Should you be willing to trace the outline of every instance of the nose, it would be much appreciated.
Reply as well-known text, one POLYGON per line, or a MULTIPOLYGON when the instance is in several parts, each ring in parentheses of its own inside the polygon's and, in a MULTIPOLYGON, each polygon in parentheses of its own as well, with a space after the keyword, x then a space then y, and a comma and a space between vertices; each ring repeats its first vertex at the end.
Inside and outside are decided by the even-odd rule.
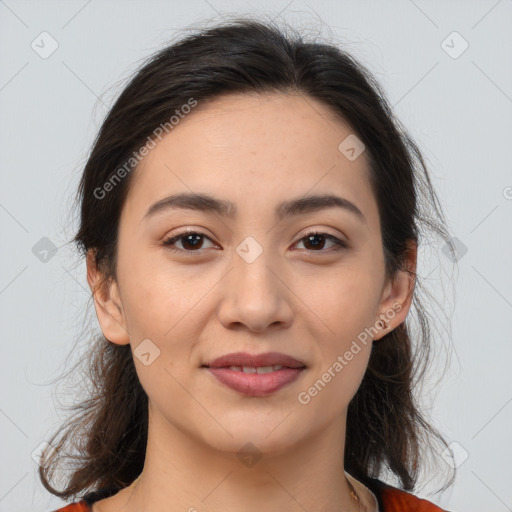
POLYGON ((246 328, 254 332, 263 332, 271 328, 285 328, 291 324, 293 316, 293 310, 290 301, 294 295, 285 273, 275 261, 271 265, 264 250, 254 261, 248 262, 237 254, 233 259, 233 268, 222 282, 223 289, 221 303, 218 309, 218 318, 226 329, 241 329, 246 328))

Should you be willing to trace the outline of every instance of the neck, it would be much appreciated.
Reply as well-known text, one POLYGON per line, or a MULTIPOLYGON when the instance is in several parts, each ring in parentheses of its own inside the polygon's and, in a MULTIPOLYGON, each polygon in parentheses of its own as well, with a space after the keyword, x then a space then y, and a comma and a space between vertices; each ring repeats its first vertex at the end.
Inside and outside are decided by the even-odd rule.
MULTIPOLYGON (((250 512, 258 512, 262 510, 313 511, 339 511, 349 512, 363 510, 365 498, 352 480, 360 502, 355 500, 343 468, 345 429, 345 419, 330 423, 325 430, 317 432, 288 448, 272 447, 271 443, 265 443, 263 453, 256 449, 251 453, 251 446, 245 442, 234 443, 234 447, 243 446, 242 450, 218 450, 189 435, 169 423, 150 407, 148 437, 144 469, 139 478, 127 488, 118 493, 117 505, 125 512, 140 510, 165 510, 169 512, 207 510, 211 512, 223 512, 234 508, 250 512)), ((260 439, 253 446, 264 446, 260 439)))

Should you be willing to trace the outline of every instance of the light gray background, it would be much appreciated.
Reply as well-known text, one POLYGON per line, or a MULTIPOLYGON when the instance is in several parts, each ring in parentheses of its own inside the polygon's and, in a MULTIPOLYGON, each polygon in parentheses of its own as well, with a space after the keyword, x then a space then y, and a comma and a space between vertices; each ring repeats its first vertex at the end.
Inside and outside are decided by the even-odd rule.
MULTIPOLYGON (((41 487, 31 455, 59 423, 52 380, 60 374, 81 327, 88 296, 84 265, 66 245, 77 227, 69 212, 77 181, 97 128, 113 99, 120 91, 119 81, 136 69, 138 61, 161 47, 179 28, 224 14, 262 12, 301 26, 318 27, 322 19, 340 42, 373 71, 384 87, 397 114, 421 147, 451 225, 451 232, 468 250, 459 260, 456 293, 444 310, 452 319, 452 358, 442 383, 432 385, 437 395, 430 412, 433 420, 458 452, 458 477, 453 488, 441 495, 421 494, 450 511, 512 510, 511 470, 512 390, 510 371, 512 344, 509 321, 512 317, 512 168, 510 157, 512 126, 512 1, 316 1, 233 2, 217 0, 190 0, 186 2, 84 1, 57 2, 0 0, 0 176, 1 265, 0 270, 1 357, 0 422, 0 511, 18 512, 30 510, 46 512, 64 504, 41 487), (45 30, 58 42, 58 49, 45 60, 30 46, 45 30), (462 55, 452 59, 441 43, 455 30, 470 44, 462 55), (45 236, 59 249, 44 263, 31 250, 45 236)), ((452 36, 447 42, 456 53, 463 43, 452 36)), ((428 276, 432 268, 421 262, 419 275, 428 276)))

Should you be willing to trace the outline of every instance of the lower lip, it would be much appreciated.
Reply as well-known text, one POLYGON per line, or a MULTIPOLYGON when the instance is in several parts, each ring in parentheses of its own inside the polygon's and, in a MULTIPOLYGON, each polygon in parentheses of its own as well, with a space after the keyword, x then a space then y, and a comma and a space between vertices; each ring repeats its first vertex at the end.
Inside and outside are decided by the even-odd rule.
POLYGON ((228 387, 245 395, 258 397, 267 395, 273 393, 296 380, 304 368, 285 368, 267 373, 262 374, 254 373, 245 373, 241 371, 232 370, 228 368, 215 368, 207 367, 211 374, 228 387))

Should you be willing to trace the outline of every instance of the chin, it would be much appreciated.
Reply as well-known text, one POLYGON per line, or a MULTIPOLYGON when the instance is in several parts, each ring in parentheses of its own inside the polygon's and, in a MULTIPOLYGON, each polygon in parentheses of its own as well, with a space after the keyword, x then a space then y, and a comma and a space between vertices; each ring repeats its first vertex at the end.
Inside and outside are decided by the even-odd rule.
POLYGON ((276 456, 280 455, 292 447, 300 439, 295 439, 296 432, 290 431, 281 425, 278 429, 279 422, 260 422, 259 425, 252 424, 246 425, 239 423, 221 423, 224 427, 231 435, 227 434, 222 428, 220 433, 218 428, 219 435, 212 437, 211 433, 203 438, 203 441, 210 445, 213 449, 232 455, 242 456, 246 453, 254 452, 255 455, 276 456))

